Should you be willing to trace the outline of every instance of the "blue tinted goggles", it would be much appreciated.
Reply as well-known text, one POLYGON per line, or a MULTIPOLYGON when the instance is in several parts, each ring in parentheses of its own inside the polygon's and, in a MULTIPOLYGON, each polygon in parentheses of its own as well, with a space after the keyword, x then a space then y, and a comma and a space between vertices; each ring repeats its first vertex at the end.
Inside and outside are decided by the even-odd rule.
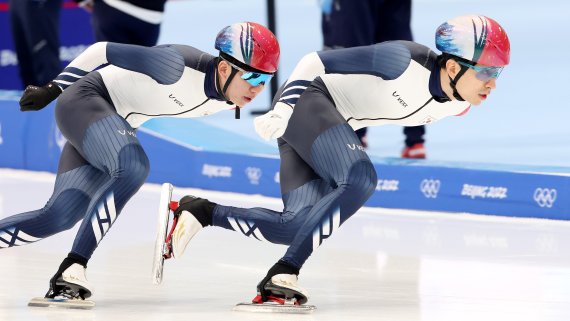
POLYGON ((268 82, 269 82, 273 75, 271 74, 260 73, 256 72, 246 71, 241 68, 240 68, 233 64, 228 62, 231 66, 240 71, 243 73, 240 78, 241 78, 246 81, 251 85, 253 86, 264 85, 268 82))
POLYGON ((477 66, 460 61, 457 61, 459 64, 470 68, 476 71, 476 78, 482 81, 488 81, 492 79, 497 79, 501 73, 504 67, 485 67, 477 66))
POLYGON ((269 82, 272 77, 272 75, 271 74, 267 74, 252 72, 244 72, 244 74, 240 77, 243 79, 253 86, 264 85, 268 82, 269 82))

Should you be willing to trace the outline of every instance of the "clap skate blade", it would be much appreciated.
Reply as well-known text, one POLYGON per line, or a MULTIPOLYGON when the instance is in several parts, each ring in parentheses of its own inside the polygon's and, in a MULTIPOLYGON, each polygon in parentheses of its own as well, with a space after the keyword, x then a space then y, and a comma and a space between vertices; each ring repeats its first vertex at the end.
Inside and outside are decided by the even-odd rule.
MULTIPOLYGON (((170 240, 167 239, 170 213, 174 211, 178 206, 178 202, 171 201, 173 189, 173 186, 169 183, 164 183, 162 186, 158 212, 157 237, 156 235, 155 246, 153 261, 153 267, 152 274, 153 284, 157 285, 161 284, 163 277, 164 260, 171 257, 171 251, 170 240)), ((174 220, 171 229, 171 233, 175 226, 176 220, 174 220)))
POLYGON ((263 302, 260 295, 257 295, 252 301, 251 303, 238 303, 233 309, 233 311, 263 313, 275 313, 298 314, 308 314, 313 312, 316 310, 316 306, 312 305, 300 304, 294 299, 287 299, 271 296, 268 297, 268 301, 263 302))
POLYGON ((75 309, 92 309, 95 305, 94 301, 88 300, 77 299, 57 298, 51 298, 37 297, 29 300, 28 306, 33 307, 53 307, 75 309))

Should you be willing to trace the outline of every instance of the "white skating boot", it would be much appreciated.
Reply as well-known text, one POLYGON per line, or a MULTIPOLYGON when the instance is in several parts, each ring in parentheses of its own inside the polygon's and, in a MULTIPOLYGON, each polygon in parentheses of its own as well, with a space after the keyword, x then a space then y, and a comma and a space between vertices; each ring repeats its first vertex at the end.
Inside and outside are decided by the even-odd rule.
POLYGON ((86 277, 86 268, 77 263, 73 263, 62 272, 61 275, 55 275, 50 282, 50 288, 44 298, 35 298, 30 301, 28 305, 31 306, 38 306, 43 307, 54 306, 70 308, 89 309, 93 307, 94 305, 93 301, 87 300, 92 294, 92 288, 86 277))
POLYGON ((193 196, 185 196, 178 202, 172 200, 173 185, 165 182, 162 186, 158 215, 158 224, 153 261, 152 279, 154 284, 158 285, 162 283, 164 271, 164 261, 172 257, 179 258, 182 256, 190 240, 204 227, 212 225, 213 213, 216 204, 204 199, 193 196), (173 213, 173 219, 171 224, 169 224, 169 218, 173 213))
POLYGON ((270 297, 276 298, 280 298, 286 300, 293 300, 293 305, 297 301, 299 305, 307 302, 309 298, 308 292, 304 289, 298 286, 298 276, 294 274, 276 274, 265 284, 264 289, 271 292, 270 297))
POLYGON ((171 246, 172 254, 174 258, 180 258, 183 254, 187 246, 190 241, 203 227, 193 214, 188 211, 183 211, 178 215, 176 226, 172 234, 171 239, 171 246))
POLYGON ((304 313, 312 313, 317 307, 305 304, 309 298, 308 292, 298 285, 298 277, 299 269, 295 268, 283 261, 278 261, 269 271, 264 279, 257 285, 258 293, 251 303, 239 303, 234 309, 235 311, 258 312, 304 313))
POLYGON ((55 281, 56 287, 54 290, 51 286, 46 297, 53 298, 60 296, 73 299, 80 299, 84 300, 88 298, 92 295, 91 286, 86 277, 86 268, 76 263, 74 263, 64 271, 60 277, 55 281))
MULTIPOLYGON (((185 196, 179 201, 178 206, 174 212, 174 218, 173 229, 167 237, 166 242, 170 247, 170 252, 174 258, 180 258, 183 254, 190 240, 204 227, 212 224, 212 213, 216 204, 204 199, 189 195, 185 196)), ((169 259, 169 254, 164 257, 169 259)))

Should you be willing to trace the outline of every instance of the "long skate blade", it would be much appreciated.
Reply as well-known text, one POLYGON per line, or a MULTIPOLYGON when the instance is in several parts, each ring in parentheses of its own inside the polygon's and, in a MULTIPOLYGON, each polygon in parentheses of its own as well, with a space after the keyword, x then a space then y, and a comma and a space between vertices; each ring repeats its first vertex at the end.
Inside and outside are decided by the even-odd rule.
POLYGON ((163 256, 166 236, 168 231, 168 223, 170 211, 169 205, 172 197, 173 187, 170 183, 164 183, 162 186, 161 195, 159 204, 158 215, 157 234, 155 242, 155 247, 153 261, 152 278, 153 284, 158 285, 162 283, 163 275, 164 258, 163 256))
POLYGON ((308 314, 313 312, 316 310, 316 306, 312 305, 298 305, 284 304, 286 305, 271 303, 265 303, 261 304, 257 303, 238 303, 233 309, 233 311, 243 312, 266 313, 276 313, 299 314, 308 314))
POLYGON ((33 307, 52 307, 74 309, 91 309, 95 306, 94 302, 90 300, 72 299, 53 299, 41 297, 37 297, 29 300, 28 306, 33 307))

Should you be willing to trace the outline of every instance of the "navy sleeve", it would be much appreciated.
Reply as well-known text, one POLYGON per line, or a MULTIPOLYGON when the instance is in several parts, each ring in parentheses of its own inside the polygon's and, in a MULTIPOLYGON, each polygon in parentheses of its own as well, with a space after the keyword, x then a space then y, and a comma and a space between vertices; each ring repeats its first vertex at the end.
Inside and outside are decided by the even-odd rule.
POLYGON ((212 55, 190 46, 186 45, 178 45, 167 45, 173 48, 181 54, 184 60, 185 66, 189 67, 204 73, 206 72, 209 62, 214 58, 212 55))
POLYGON ((346 74, 368 74, 378 76, 386 80, 392 80, 398 78, 408 67, 412 58, 411 50, 405 41, 389 41, 373 45, 317 52, 324 65, 327 74, 335 73, 346 74))
POLYGON ((185 65, 183 56, 176 50, 170 46, 148 47, 134 45, 114 43, 108 43, 106 55, 109 63, 122 68, 147 75, 159 83, 159 84, 168 85, 176 83, 182 76, 185 65))

